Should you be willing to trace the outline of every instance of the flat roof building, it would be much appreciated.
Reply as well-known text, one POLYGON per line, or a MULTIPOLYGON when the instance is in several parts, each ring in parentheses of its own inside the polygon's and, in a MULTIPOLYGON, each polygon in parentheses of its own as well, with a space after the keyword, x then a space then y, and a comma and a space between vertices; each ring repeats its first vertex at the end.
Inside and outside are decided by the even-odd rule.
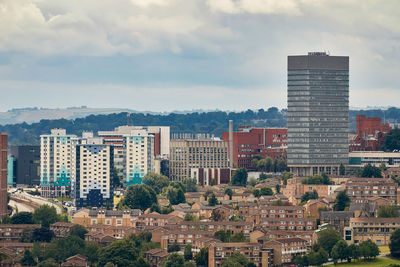
POLYGON ((324 172, 337 175, 340 164, 347 164, 349 145, 348 135, 349 121, 349 56, 331 56, 323 52, 314 52, 307 55, 293 56, 288 56, 288 117, 287 121, 288 131, 288 139, 287 162, 291 171, 300 176, 306 176, 324 172))

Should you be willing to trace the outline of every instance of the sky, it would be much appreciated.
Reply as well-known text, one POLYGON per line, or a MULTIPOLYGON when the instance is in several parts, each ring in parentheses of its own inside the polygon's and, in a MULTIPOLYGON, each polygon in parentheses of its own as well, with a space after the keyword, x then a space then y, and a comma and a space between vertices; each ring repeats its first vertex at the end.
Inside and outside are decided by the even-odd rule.
POLYGON ((111 0, 0 0, 0 112, 13 108, 34 107, 59 108, 73 106, 128 108, 137 110, 160 111, 206 109, 239 110, 274 107, 285 108, 287 92, 287 56, 306 54, 311 51, 326 51, 332 55, 350 56, 350 107, 382 106, 399 106, 400 92, 400 0, 373 1, 362 0, 111 0))

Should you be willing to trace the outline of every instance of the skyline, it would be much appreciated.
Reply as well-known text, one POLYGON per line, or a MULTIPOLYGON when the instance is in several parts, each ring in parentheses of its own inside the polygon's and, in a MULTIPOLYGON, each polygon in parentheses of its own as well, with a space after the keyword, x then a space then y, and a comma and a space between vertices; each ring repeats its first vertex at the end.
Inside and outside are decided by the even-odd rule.
POLYGON ((383 6, 376 1, 325 1, 201 0, 149 0, 144 3, 138 0, 103 3, 88 1, 83 4, 77 1, 59 2, 44 0, 6 0, 0 3, 0 90, 2 94, 1 111, 25 107, 61 108, 75 106, 126 108, 142 111, 168 112, 176 110, 237 110, 267 108, 273 106, 286 109, 287 75, 286 64, 288 55, 304 55, 312 51, 329 51, 332 56, 350 56, 350 106, 364 108, 368 106, 396 106, 400 91, 400 19, 396 14, 400 7, 400 2, 388 0, 383 6))

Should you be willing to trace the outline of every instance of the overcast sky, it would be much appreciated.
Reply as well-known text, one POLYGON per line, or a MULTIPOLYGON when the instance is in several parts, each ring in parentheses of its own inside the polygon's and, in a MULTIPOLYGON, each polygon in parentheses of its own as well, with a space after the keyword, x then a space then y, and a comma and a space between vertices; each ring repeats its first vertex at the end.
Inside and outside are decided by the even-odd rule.
POLYGON ((287 77, 286 69, 287 55, 305 54, 309 51, 329 51, 331 55, 341 55, 350 56, 350 105, 358 107, 375 106, 400 106, 400 0, 375 1, 363 0, 140 0, 0 0, 0 111, 18 107, 62 107, 86 105, 92 107, 116 107, 158 111, 206 109, 238 110, 286 106, 287 77))

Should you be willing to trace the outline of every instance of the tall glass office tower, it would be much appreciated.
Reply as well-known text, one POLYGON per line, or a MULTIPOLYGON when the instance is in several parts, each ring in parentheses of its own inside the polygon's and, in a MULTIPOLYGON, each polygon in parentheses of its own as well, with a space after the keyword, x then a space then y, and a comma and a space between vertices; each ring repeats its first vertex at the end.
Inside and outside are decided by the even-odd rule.
POLYGON ((340 164, 348 164, 349 92, 349 57, 341 56, 331 56, 323 52, 313 52, 306 55, 288 57, 288 117, 287 121, 288 133, 288 142, 287 159, 289 168, 297 175, 306 176, 323 172, 330 174, 337 174, 340 164))

